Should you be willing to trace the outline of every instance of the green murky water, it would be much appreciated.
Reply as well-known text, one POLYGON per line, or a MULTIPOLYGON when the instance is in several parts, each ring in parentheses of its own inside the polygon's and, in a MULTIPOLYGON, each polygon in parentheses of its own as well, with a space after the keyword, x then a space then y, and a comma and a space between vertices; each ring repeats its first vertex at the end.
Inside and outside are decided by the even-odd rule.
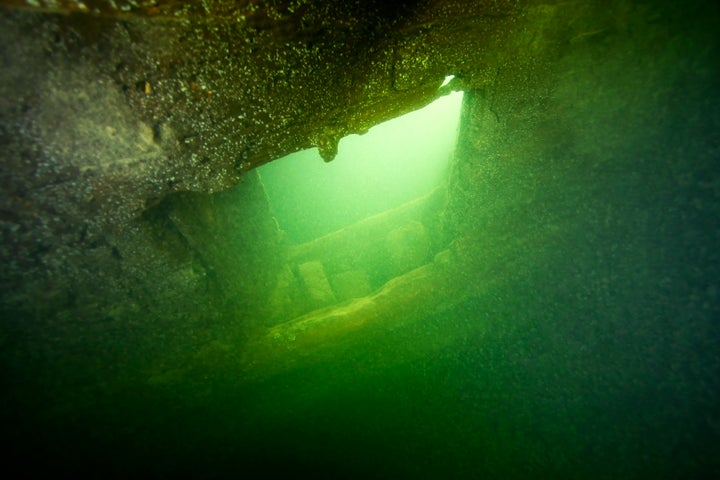
MULTIPOLYGON (((286 232, 278 241, 248 235, 268 216, 252 216, 259 184, 251 177, 235 191, 214 196, 195 212, 179 201, 143 221, 178 269, 172 278, 198 286, 192 295, 172 292, 151 302, 143 294, 154 278, 128 275, 133 299, 115 308, 83 302, 83 291, 62 299, 51 288, 22 312, 4 311, 1 343, 3 456, 30 476, 39 473, 111 478, 638 479, 720 479, 720 89, 716 33, 660 28, 644 42, 634 37, 630 11, 616 33, 594 32, 558 45, 548 85, 519 88, 528 71, 497 70, 496 81, 465 92, 458 138, 454 121, 435 122, 431 131, 447 130, 437 149, 401 147, 398 131, 380 139, 380 146, 412 154, 402 163, 385 162, 375 145, 360 151, 362 167, 341 180, 334 177, 353 165, 341 143, 339 156, 329 166, 305 152, 263 168, 261 174, 278 226, 286 232), (224 257, 232 267, 241 253, 202 243, 204 226, 221 224, 222 213, 250 218, 252 226, 218 239, 223 248, 237 241, 257 248, 257 276, 234 276, 200 262, 224 257), (223 280, 257 297, 216 293, 223 280), (426 155, 440 162, 421 167, 417 159, 426 155), (172 243, 177 230, 189 241, 172 243), (262 257, 266 245, 279 248, 262 257)), ((427 136, 415 125, 409 136, 413 147, 427 136)), ((98 271, 98 284, 111 274, 98 271)))

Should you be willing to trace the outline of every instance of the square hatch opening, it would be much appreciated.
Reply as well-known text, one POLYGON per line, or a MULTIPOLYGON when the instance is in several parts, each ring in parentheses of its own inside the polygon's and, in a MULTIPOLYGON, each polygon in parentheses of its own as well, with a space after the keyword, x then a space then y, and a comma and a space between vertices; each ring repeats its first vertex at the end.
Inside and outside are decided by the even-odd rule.
POLYGON ((362 135, 350 135, 340 140, 337 157, 331 162, 325 164, 316 148, 293 153, 263 166, 258 169, 267 193, 272 210, 289 243, 298 244, 307 242, 382 212, 387 211, 428 194, 443 182, 456 142, 463 92, 457 91, 441 97, 425 107, 377 125, 362 135))

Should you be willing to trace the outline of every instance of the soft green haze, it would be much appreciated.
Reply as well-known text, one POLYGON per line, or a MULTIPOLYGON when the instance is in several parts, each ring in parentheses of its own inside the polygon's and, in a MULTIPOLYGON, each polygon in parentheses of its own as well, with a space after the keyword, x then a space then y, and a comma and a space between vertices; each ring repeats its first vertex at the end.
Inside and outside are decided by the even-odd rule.
MULTIPOLYGON (((222 19, 154 19, 175 26, 170 31, 134 18, 0 12, 0 38, 8 38, 8 24, 28 40, 6 43, 0 74, 0 166, 0 282, 0 423, 6 441, 1 452, 6 478, 148 479, 528 480, 720 480, 720 29, 720 2, 653 0, 352 2, 255 0, 236 4, 258 10, 245 21, 222 19), (209 194, 205 176, 231 177, 222 169, 242 171, 246 153, 280 154, 310 143, 330 124, 416 106, 421 94, 435 95, 444 71, 458 76, 447 88, 464 88, 414 112, 341 140, 336 159, 326 164, 313 148, 243 173, 241 183, 209 194), (149 103, 172 83, 182 96, 170 96, 178 116, 146 123, 138 110, 111 110, 126 101, 149 103), (224 110, 212 113, 189 83, 196 71, 227 77, 224 110), (138 217, 114 225, 101 206, 118 200, 129 213, 141 197, 147 202, 138 217), (179 50, 192 44, 190 35, 220 46, 183 67, 179 50), (328 16, 306 25, 307 13, 372 11, 373 22, 328 16), (245 71, 277 51, 264 79, 244 87, 245 71), (158 200, 130 192, 145 185, 178 191, 158 200), (291 115, 249 109, 287 101, 291 115), (188 145, 219 145, 190 163, 188 145), (228 117, 230 111, 263 120, 262 125, 228 117), (190 184, 163 181, 176 168, 190 184), (25 80, 20 67, 49 70, 25 80), (115 167, 94 176, 95 160, 115 167), (148 96, 143 72, 158 79, 148 96), (135 78, 121 98, 119 78, 135 78), (407 21, 386 16, 387 11, 411 15, 407 21), (297 57, 308 65, 287 66, 297 57)), ((206 4, 233 12, 231 2, 216 0, 206 4)))
POLYGON ((448 160, 454 150, 463 92, 454 92, 437 100, 424 108, 375 126, 363 135, 351 135, 340 140, 337 158, 329 163, 324 163, 316 148, 294 153, 261 167, 260 172, 274 212, 282 229, 286 231, 290 240, 303 242, 330 232, 366 217, 389 209, 427 193, 440 183, 444 176, 448 160))

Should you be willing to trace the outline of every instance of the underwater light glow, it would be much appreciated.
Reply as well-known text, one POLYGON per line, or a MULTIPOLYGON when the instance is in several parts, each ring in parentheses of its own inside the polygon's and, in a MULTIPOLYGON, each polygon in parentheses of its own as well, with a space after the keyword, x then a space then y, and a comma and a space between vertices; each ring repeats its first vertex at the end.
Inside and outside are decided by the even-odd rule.
POLYGON ((294 153, 263 166, 259 170, 276 218, 291 242, 304 242, 351 224, 366 217, 395 207, 428 193, 443 180, 448 161, 455 148, 463 92, 452 92, 421 109, 375 126, 363 135, 350 135, 340 140, 337 157, 330 163, 324 163, 316 148, 294 153))
POLYGON ((449 75, 447 76, 446 76, 443 82, 440 86, 440 88, 441 88, 449 84, 455 77, 454 75, 449 75))

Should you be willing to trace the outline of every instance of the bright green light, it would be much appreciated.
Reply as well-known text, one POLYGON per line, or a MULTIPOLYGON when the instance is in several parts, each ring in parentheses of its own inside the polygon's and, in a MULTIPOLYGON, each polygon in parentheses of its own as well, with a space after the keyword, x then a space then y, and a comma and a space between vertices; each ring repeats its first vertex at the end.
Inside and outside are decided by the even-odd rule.
POLYGON ((259 169, 273 209, 279 223, 292 241, 303 242, 348 225, 366 217, 397 206, 431 191, 443 178, 448 161, 455 146, 463 92, 454 92, 439 99, 422 109, 385 122, 372 128, 365 135, 350 135, 340 140, 337 157, 330 163, 323 162, 316 148, 294 153, 264 166, 259 169))
POLYGON ((449 84, 455 77, 454 75, 449 75, 447 76, 446 76, 443 82, 440 86, 440 88, 441 88, 449 84))

